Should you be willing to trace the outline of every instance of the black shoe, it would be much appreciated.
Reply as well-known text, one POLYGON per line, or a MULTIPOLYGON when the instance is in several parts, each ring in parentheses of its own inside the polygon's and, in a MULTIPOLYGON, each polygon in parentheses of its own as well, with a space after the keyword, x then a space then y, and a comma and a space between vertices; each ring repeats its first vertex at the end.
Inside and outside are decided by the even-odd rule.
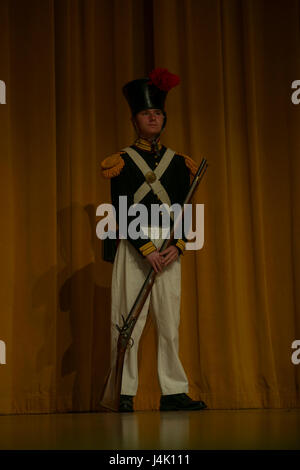
POLYGON ((168 411, 185 410, 190 411, 207 409, 207 405, 202 401, 195 401, 191 399, 187 394, 182 393, 180 394, 166 395, 162 395, 160 401, 160 411, 168 411))
POLYGON ((120 395, 120 401, 119 408, 119 412, 132 412, 134 411, 133 406, 133 396, 127 395, 120 395))

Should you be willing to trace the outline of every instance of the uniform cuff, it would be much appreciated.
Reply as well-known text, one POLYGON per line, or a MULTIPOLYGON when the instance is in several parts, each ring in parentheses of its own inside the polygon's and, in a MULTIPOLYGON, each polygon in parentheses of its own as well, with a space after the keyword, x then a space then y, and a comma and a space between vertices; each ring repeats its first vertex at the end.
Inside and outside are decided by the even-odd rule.
POLYGON ((142 255, 145 257, 154 251, 156 251, 156 248, 153 242, 151 241, 143 245, 144 246, 139 247, 139 249, 142 255))
POLYGON ((181 254, 184 254, 185 248, 185 242, 181 239, 177 240, 177 241, 175 246, 179 248, 181 252, 181 254))

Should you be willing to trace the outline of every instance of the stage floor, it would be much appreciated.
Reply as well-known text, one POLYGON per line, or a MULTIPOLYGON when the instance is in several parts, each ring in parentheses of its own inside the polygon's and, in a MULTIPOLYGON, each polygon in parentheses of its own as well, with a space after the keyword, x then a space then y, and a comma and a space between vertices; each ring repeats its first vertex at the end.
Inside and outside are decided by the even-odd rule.
POLYGON ((12 450, 31 449, 116 449, 120 450, 141 449, 204 449, 208 450, 223 449, 287 449, 291 450, 300 449, 300 409, 286 410, 255 410, 208 410, 193 412, 137 412, 130 414, 108 413, 79 413, 15 415, 0 415, 0 449, 12 450))

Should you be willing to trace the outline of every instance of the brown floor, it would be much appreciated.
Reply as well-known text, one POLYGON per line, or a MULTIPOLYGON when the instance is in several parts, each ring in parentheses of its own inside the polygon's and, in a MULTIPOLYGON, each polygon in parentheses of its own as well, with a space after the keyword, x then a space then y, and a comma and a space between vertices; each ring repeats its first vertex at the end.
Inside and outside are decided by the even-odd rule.
POLYGON ((38 415, 0 415, 0 449, 110 449, 128 450, 133 449, 270 449, 300 449, 300 409, 288 410, 277 410, 209 410, 194 412, 137 412, 130 414, 108 413, 48 414, 38 415))

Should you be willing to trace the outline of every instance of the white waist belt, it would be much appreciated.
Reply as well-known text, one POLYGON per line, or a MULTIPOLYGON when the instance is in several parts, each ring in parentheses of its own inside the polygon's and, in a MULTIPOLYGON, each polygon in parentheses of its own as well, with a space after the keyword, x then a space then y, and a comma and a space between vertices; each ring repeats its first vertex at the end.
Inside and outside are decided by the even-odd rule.
POLYGON ((154 226, 150 227, 146 226, 141 226, 141 230, 144 234, 146 236, 151 239, 164 239, 169 238, 170 234, 170 228, 166 227, 160 227, 154 226))

